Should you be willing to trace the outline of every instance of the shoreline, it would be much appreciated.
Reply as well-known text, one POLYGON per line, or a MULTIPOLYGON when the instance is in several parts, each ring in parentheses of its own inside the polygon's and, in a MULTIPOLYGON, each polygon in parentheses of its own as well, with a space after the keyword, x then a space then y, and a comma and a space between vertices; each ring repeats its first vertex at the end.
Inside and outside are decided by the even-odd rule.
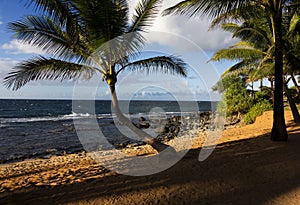
MULTIPOLYGON (((48 157, 55 154, 61 155, 65 153, 68 154, 84 150, 73 125, 73 118, 78 119, 80 124, 80 119, 85 119, 96 118, 99 123, 95 130, 96 132, 101 126, 101 130, 110 143, 116 147, 120 145, 124 146, 129 140, 129 143, 139 141, 135 139, 133 140, 123 137, 115 128, 112 132, 111 121, 112 121, 111 104, 111 100, 82 101, 80 100, 74 105, 76 109, 73 109, 73 105, 72 100, 36 100, 22 99, 19 100, 11 99, 0 100, 1 107, 0 126, 0 151, 0 163, 6 162, 20 161, 26 158, 45 156, 48 157), (92 114, 95 112, 89 110, 90 103, 95 104, 94 106, 96 115, 92 114)), ((154 116, 148 116, 152 108, 159 107, 164 111, 163 117, 167 117, 178 113, 182 113, 177 101, 136 101, 130 100, 130 102, 121 100, 121 102, 130 109, 124 113, 130 112, 130 119, 138 118, 145 115, 150 118, 154 116)), ((191 111, 200 110, 204 112, 211 110, 215 107, 216 102, 202 101, 196 103, 199 109, 186 109, 187 114, 191 111)), ((185 101, 181 104, 185 107, 189 108, 191 101, 185 101)))
MULTIPOLYGON (((85 152, 84 146, 83 145, 79 138, 76 130, 70 119, 57 123, 60 127, 53 130, 48 131, 47 136, 39 137, 38 134, 31 135, 25 132, 21 134, 23 136, 16 138, 11 136, 6 139, 7 143, 13 143, 19 148, 13 149, 11 144, 6 144, 2 151, 0 159, 0 164, 7 164, 32 159, 46 159, 52 156, 60 156, 68 154, 73 154, 85 152), (37 143, 37 145, 31 143, 21 146, 17 144, 18 140, 22 142, 25 141, 33 141, 37 143), (28 149, 28 145, 31 149, 28 149)), ((195 113, 190 113, 180 119, 176 115, 164 116, 168 118, 156 119, 151 119, 151 122, 147 118, 145 122, 149 122, 151 123, 151 127, 146 129, 147 133, 149 131, 161 141, 166 142, 178 136, 180 128, 184 134, 186 126, 191 127, 196 130, 200 129, 202 131, 209 128, 204 128, 210 125, 212 112, 210 111, 199 112, 195 113), (189 117, 196 117, 194 121, 185 120, 186 116, 189 117)), ((138 139, 134 139, 128 138, 119 131, 119 128, 123 129, 121 124, 114 125, 114 120, 109 118, 101 119, 98 124, 103 134, 108 142, 113 145, 114 149, 121 149, 145 145, 146 143, 138 139)), ((139 118, 136 117, 131 119, 133 123, 137 124, 140 123, 139 118)), ((103 149, 110 149, 105 145, 98 145, 103 149)), ((34 122, 39 123, 38 125, 34 124, 33 126, 39 126, 39 124, 44 124, 47 122, 34 122)), ((79 124, 79 129, 85 129, 84 125, 79 124)), ((21 126, 29 127, 31 124, 25 124, 21 126)), ((96 128, 94 132, 98 132, 96 128)), ((84 117, 83 120, 87 120, 84 117)))
MULTIPOLYGON (((83 153, 52 157, 48 159, 27 160, 22 162, 0 165, 0 177, 1 181, 0 200, 9 204, 20 204, 15 197, 22 199, 36 205, 41 194, 49 193, 44 197, 49 200, 47 204, 55 203, 88 204, 92 203, 107 204, 114 202, 121 204, 127 202, 134 204, 140 204, 141 200, 146 204, 158 202, 150 201, 160 199, 161 203, 165 201, 176 204, 185 201, 195 204, 202 202, 214 204, 223 201, 226 205, 236 201, 247 202, 242 197, 246 198, 252 202, 258 202, 268 191, 275 193, 288 186, 300 185, 297 179, 300 168, 298 149, 300 136, 299 125, 292 123, 291 111, 285 111, 288 129, 290 136, 290 143, 275 143, 270 141, 269 134, 272 123, 272 112, 268 111, 258 118, 254 124, 229 129, 224 131, 214 152, 208 159, 201 163, 197 160, 203 141, 203 137, 198 136, 189 152, 176 165, 161 173, 143 177, 131 177, 117 174, 106 169, 83 153), (143 192, 132 181, 139 180, 149 191, 143 192), (55 198, 56 191, 62 191, 63 195, 59 198, 55 198), (95 190, 95 196, 91 197, 87 189, 95 190), (73 195, 81 188, 83 189, 80 196, 73 195), (117 191, 131 188, 130 193, 117 191), (228 197, 227 191, 232 192, 232 198, 228 197), (105 186, 111 187, 110 191, 106 191, 105 186), (201 179, 206 179, 207 183, 203 183, 201 179), (281 179, 288 183, 280 183, 281 179), (75 200, 66 199, 71 196, 75 200), (238 179, 243 181, 237 184, 238 179), (281 169, 275 168, 279 165, 281 169), (29 197, 29 193, 34 195, 29 197), (215 196, 218 192, 219 197, 215 196)), ((291 191, 292 200, 289 194, 272 196, 271 204, 291 202, 300 202, 300 190, 291 191)), ((155 154, 150 146, 145 146, 128 148, 126 154, 144 155, 155 154)), ((268 193, 265 197, 264 203, 271 199, 268 193)))

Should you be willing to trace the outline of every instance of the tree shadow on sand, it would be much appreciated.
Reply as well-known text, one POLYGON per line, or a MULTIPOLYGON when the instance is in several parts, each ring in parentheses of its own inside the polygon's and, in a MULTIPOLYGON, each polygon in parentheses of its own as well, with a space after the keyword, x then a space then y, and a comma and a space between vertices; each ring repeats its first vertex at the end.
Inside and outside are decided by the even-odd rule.
POLYGON ((139 177, 135 177, 120 175, 109 176, 97 179, 92 179, 77 183, 66 185, 60 185, 53 187, 37 187, 25 188, 11 192, 7 192, 0 194, 0 204, 63 204, 67 203, 84 204, 197 204, 263 204, 268 203, 273 204, 281 200, 288 200, 295 203, 300 201, 300 196, 299 192, 296 194, 292 192, 300 188, 300 136, 296 134, 290 134, 288 142, 271 142, 268 134, 254 139, 237 141, 218 145, 212 155, 206 160, 202 162, 197 161, 200 149, 190 150, 182 160, 168 170, 154 175, 139 177))

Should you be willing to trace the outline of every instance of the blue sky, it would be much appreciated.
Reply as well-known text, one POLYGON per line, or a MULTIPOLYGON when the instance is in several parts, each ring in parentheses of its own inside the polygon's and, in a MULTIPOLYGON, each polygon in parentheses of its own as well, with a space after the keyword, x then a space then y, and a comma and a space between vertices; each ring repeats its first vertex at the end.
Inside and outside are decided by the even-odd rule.
MULTIPOLYGON (((192 100, 193 98, 199 100, 216 100, 220 97, 209 89, 217 82, 218 76, 233 62, 213 63, 206 63, 211 55, 217 50, 233 44, 235 40, 231 38, 231 34, 218 30, 208 31, 209 21, 202 18, 188 19, 182 16, 172 16, 170 17, 159 17, 155 22, 151 32, 147 35, 148 43, 140 56, 145 57, 155 54, 177 55, 183 58, 189 66, 189 74, 188 78, 184 79, 174 76, 158 75, 159 74, 147 75, 125 73, 120 76, 118 84, 118 93, 120 98, 126 99, 131 98, 140 99, 167 100, 174 97, 180 100, 192 100)), ((98 75, 89 82, 83 82, 75 83, 72 81, 66 82, 54 81, 41 81, 29 83, 18 91, 12 91, 5 88, 2 84, 3 78, 11 69, 17 63, 40 54, 45 55, 45 51, 22 44, 13 38, 13 33, 9 32, 7 28, 7 23, 20 19, 23 15, 34 14, 33 10, 25 7, 27 0, 0 0, 0 76, 1 80, 0 91, 0 98, 34 98, 69 99, 74 97, 74 92, 83 92, 78 95, 84 98, 87 90, 94 90, 94 97, 98 99, 110 99, 107 87, 98 75)), ((163 4, 163 9, 178 2, 178 0, 165 0, 163 4)), ((133 6, 138 0, 131 0, 133 6)))

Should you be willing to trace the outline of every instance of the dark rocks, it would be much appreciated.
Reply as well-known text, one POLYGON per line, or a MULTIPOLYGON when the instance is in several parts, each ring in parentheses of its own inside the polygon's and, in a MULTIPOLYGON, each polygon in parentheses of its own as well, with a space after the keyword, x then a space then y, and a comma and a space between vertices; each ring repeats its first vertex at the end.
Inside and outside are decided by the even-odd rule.
POLYGON ((171 117, 167 119, 166 123, 162 131, 158 134, 157 139, 160 141, 166 141, 170 140, 174 138, 179 134, 181 127, 181 116, 171 116, 171 117))
POLYGON ((145 117, 140 117, 137 122, 132 122, 136 127, 142 129, 146 129, 150 127, 150 125, 149 121, 144 118, 145 117))
MULTIPOLYGON (((189 113, 185 115, 179 116, 170 116, 170 117, 158 120, 159 119, 152 119, 150 121, 141 116, 139 119, 132 120, 132 123, 137 127, 141 129, 155 129, 155 133, 157 133, 157 139, 162 142, 165 142, 181 136, 193 130, 200 131, 206 131, 210 129, 215 129, 213 128, 212 119, 213 115, 212 112, 200 112, 196 113, 189 113)), ((135 141, 131 143, 121 143, 117 145, 118 148, 138 146, 135 141)))
POLYGON ((211 128, 212 112, 202 112, 198 113, 190 113, 189 115, 183 116, 172 116, 168 118, 164 128, 163 129, 158 135, 157 138, 161 141, 168 141, 184 134, 192 130, 196 130, 205 131, 211 128))

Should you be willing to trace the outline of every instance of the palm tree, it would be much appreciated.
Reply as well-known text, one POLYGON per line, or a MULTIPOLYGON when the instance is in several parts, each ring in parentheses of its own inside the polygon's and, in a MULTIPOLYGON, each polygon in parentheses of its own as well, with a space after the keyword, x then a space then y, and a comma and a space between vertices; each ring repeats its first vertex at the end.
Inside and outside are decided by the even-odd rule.
POLYGON ((300 88, 295 77, 295 75, 299 75, 299 71, 300 55, 299 56, 300 48, 299 46, 300 42, 300 22, 299 9, 295 9, 291 8, 288 13, 289 14, 285 16, 284 20, 285 24, 285 28, 286 32, 284 38, 285 43, 284 54, 286 57, 285 62, 286 60, 286 64, 285 67, 286 71, 290 76, 293 82, 298 93, 299 96, 300 92, 300 88))
MULTIPOLYGON (((274 74, 274 43, 272 40, 272 24, 269 17, 262 11, 254 11, 259 14, 256 14, 249 10, 241 14, 232 16, 228 14, 214 20, 211 26, 221 25, 222 29, 232 32, 234 37, 238 37, 243 40, 228 49, 222 49, 216 52, 212 59, 213 60, 230 59, 228 60, 241 59, 242 61, 227 69, 222 76, 223 80, 227 75, 248 74, 248 81, 254 81, 261 80, 264 78, 272 79, 274 74), (241 19, 242 24, 236 23, 231 23, 233 16, 237 22, 237 19, 241 19)), ((293 80, 293 73, 298 69, 299 59, 296 55, 298 52, 294 45, 298 45, 297 40, 300 36, 296 33, 299 32, 299 18, 297 13, 285 12, 284 17, 285 21, 283 22, 284 40, 284 75, 290 75, 293 80)), ((284 92, 289 102, 293 115, 295 123, 300 123, 300 116, 297 108, 288 88, 288 81, 284 79, 284 92)))
POLYGON ((203 15, 207 15, 214 18, 219 17, 227 13, 238 11, 246 11, 250 7, 261 7, 267 15, 269 15, 272 23, 273 33, 274 50, 275 66, 275 74, 274 72, 275 79, 274 102, 273 127, 271 133, 271 140, 278 141, 286 141, 288 138, 285 122, 284 116, 283 101, 283 50, 282 27, 282 15, 287 7, 299 7, 299 0, 263 0, 259 1, 255 0, 185 0, 165 10, 165 15, 174 13, 177 14, 183 14, 188 15, 191 17, 199 14, 203 15))
POLYGON ((186 65, 180 58, 173 56, 158 56, 134 61, 145 42, 145 38, 142 35, 151 25, 158 13, 162 0, 141 0, 136 6, 134 15, 130 20, 129 15, 129 7, 126 0, 31 0, 28 4, 33 5, 37 11, 42 12, 42 15, 31 15, 24 17, 20 20, 9 24, 9 28, 15 33, 16 38, 23 42, 41 48, 53 56, 47 57, 39 56, 22 62, 15 66, 5 79, 4 82, 7 87, 15 90, 20 88, 30 81, 35 80, 77 79, 84 76, 89 78, 96 73, 100 73, 110 89, 112 97, 112 104, 117 116, 122 123, 126 125, 140 137, 155 149, 160 152, 169 147, 133 125, 131 121, 122 114, 119 107, 116 91, 116 86, 118 75, 123 71, 136 71, 141 72, 160 71, 166 73, 186 76, 186 65))

